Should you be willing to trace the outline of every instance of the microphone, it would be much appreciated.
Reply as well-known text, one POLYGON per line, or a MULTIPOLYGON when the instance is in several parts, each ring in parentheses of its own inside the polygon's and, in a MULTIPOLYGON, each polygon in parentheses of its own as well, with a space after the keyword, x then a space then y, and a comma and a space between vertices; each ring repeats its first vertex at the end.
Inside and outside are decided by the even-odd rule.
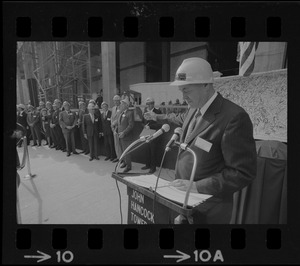
POLYGON ((172 148, 169 148, 173 145, 176 140, 177 142, 177 139, 181 136, 183 132, 182 128, 179 127, 175 129, 174 132, 173 136, 172 137, 167 144, 165 150, 167 152, 172 148))
POLYGON ((146 140, 146 142, 148 142, 158 137, 164 133, 169 131, 170 130, 170 126, 168 124, 164 124, 161 129, 160 129, 157 131, 146 140))

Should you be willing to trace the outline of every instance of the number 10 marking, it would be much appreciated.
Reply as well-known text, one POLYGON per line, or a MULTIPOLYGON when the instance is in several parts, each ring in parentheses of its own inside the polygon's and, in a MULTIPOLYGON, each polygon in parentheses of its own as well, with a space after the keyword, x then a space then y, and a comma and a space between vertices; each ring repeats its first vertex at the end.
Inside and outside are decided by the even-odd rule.
POLYGON ((61 251, 58 251, 56 252, 57 256, 57 261, 60 262, 61 262, 61 259, 64 261, 62 262, 69 263, 72 261, 73 261, 74 257, 73 253, 70 251, 64 251, 62 254, 61 251))

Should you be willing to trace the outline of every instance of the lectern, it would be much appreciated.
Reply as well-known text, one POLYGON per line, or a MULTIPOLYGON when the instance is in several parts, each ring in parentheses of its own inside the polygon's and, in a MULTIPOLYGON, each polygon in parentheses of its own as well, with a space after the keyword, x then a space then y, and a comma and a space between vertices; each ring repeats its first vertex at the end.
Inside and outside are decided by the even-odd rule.
POLYGON ((149 189, 139 186, 124 179, 125 176, 142 175, 135 173, 117 173, 112 173, 112 177, 118 181, 122 182, 127 186, 128 202, 128 224, 173 224, 175 219, 178 215, 182 215, 185 217, 190 217, 196 212, 200 212, 205 211, 208 207, 212 207, 212 205, 217 204, 218 200, 213 197, 200 204, 195 207, 189 207, 183 208, 181 204, 172 201, 155 193, 149 189), (153 210, 153 202, 155 196, 155 207, 153 210))

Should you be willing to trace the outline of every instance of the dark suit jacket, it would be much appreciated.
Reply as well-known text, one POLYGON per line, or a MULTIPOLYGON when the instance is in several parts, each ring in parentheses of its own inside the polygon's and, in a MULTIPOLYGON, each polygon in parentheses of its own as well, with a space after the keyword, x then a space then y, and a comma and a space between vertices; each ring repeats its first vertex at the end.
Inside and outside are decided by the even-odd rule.
POLYGON ((26 129, 28 125, 27 122, 27 113, 25 111, 21 111, 23 112, 18 113, 17 118, 17 123, 21 124, 25 129, 26 129))
MULTIPOLYGON (((144 119, 143 120, 144 125, 149 124, 147 125, 151 128, 149 129, 157 130, 161 128, 161 125, 155 121, 151 120, 148 121, 144 119)), ((153 111, 154 113, 158 114, 162 114, 162 112, 158 109, 154 108, 153 111)), ((144 113, 148 112, 148 108, 146 107, 145 106, 144 113)))
POLYGON ((59 113, 60 113, 59 109, 53 110, 53 113, 52 113, 50 122, 53 124, 54 124, 59 127, 60 127, 59 118, 59 113))
MULTIPOLYGON (((197 189, 199 193, 210 194, 222 200, 215 204, 209 205, 209 207, 203 209, 206 214, 208 223, 229 222, 231 216, 233 193, 248 185, 256 176, 256 153, 255 142, 253 136, 253 126, 248 114, 239 106, 224 98, 219 94, 201 118, 200 122, 188 140, 189 147, 194 150, 197 156, 198 160, 195 177, 197 189), (198 136, 212 144, 211 149, 207 152, 195 145, 198 136)), ((193 158, 191 152, 180 150, 178 154, 175 171, 175 175, 177 179, 189 179, 191 174, 193 163, 193 158)), ((187 113, 162 117, 161 121, 167 119, 182 126, 183 132, 180 142, 184 141, 189 123, 197 109, 189 109, 187 113)))
POLYGON ((87 137, 92 137, 95 135, 99 136, 99 134, 101 131, 101 119, 98 115, 94 114, 94 124, 92 121, 90 114, 84 114, 83 119, 83 130, 84 134, 87 134, 87 137))
POLYGON ((29 126, 39 125, 40 120, 40 116, 39 112, 35 111, 31 111, 33 112, 28 112, 27 117, 27 122, 29 126))
POLYGON ((72 126, 76 125, 77 119, 76 113, 70 110, 68 113, 66 110, 59 113, 59 120, 62 130, 63 133, 69 132, 70 130, 71 129, 67 129, 66 126, 72 126))
POLYGON ((107 115, 104 119, 104 113, 101 114, 102 120, 102 129, 103 133, 105 136, 110 135, 112 135, 111 122, 111 117, 112 113, 109 109, 107 112, 107 115))
POLYGON ((133 132, 134 122, 134 116, 133 111, 127 109, 124 113, 123 111, 118 118, 118 123, 117 127, 118 129, 118 133, 124 132, 124 136, 123 140, 133 140, 134 138, 133 132))

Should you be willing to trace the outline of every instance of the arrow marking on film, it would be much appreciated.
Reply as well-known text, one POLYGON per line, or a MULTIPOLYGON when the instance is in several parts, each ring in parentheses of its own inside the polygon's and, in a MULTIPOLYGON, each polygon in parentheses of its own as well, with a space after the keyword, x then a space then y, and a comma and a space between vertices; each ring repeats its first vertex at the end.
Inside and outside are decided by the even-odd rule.
POLYGON ((42 255, 24 255, 24 258, 38 258, 39 260, 38 259, 37 263, 41 262, 45 260, 47 260, 51 258, 51 256, 38 250, 36 251, 40 254, 42 255))
POLYGON ((190 255, 187 254, 178 250, 176 250, 176 252, 181 255, 164 255, 164 258, 176 258, 179 259, 175 262, 180 262, 184 260, 186 260, 190 258, 190 255))

